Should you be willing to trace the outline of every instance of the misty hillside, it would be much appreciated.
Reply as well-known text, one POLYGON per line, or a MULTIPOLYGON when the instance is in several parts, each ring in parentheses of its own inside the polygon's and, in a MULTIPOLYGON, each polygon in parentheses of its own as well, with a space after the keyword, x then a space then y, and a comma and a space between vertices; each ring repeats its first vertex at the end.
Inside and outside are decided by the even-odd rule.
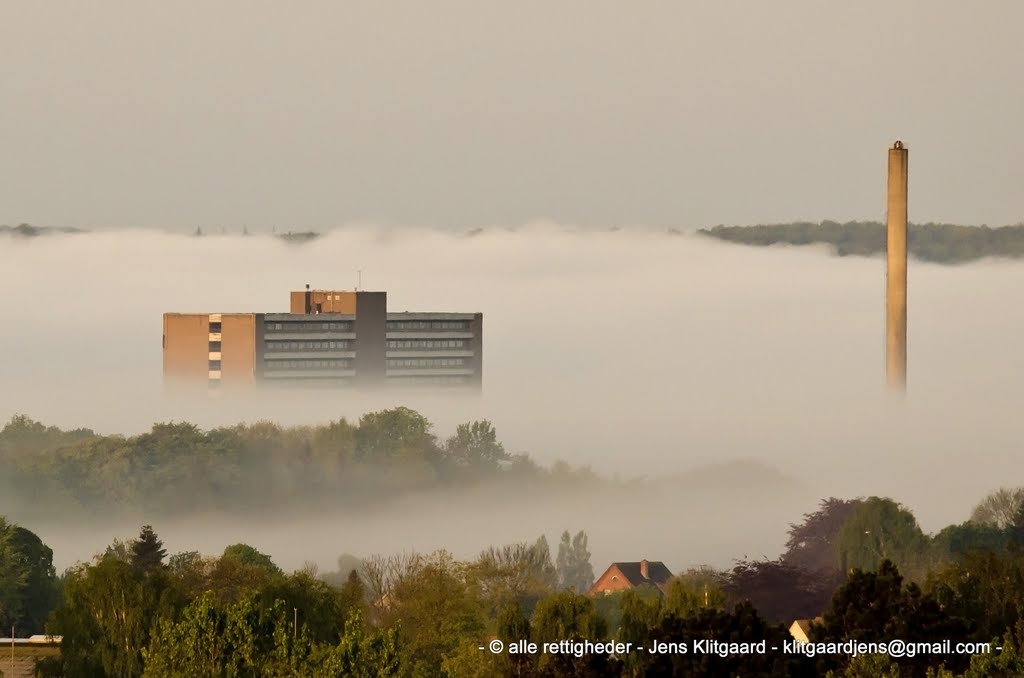
MULTIPOLYGON (((878 222, 852 222, 842 223, 824 221, 820 223, 800 222, 781 224, 746 226, 720 226, 699 230, 700 234, 729 242, 755 246, 828 244, 837 256, 871 256, 885 252, 886 244, 885 224, 878 222)), ((1024 257, 1024 224, 993 228, 929 223, 925 224, 910 224, 908 228, 908 247, 910 256, 923 261, 945 264, 959 264, 988 257, 1017 258, 1024 257)))
POLYGON ((25 237, 33 237, 54 234, 84 233, 85 231, 76 228, 68 227, 57 227, 35 226, 26 223, 22 223, 17 226, 12 226, 0 224, 0 235, 7 235, 25 237))
POLYGON ((574 468, 561 460, 545 469, 525 454, 508 454, 488 420, 461 424, 450 438, 438 438, 427 418, 406 407, 367 413, 354 424, 343 418, 324 425, 284 427, 268 421, 203 430, 187 422, 158 423, 141 436, 99 435, 88 429, 62 430, 18 414, 0 430, 0 463, 5 467, 5 499, 36 504, 40 513, 87 510, 91 514, 125 511, 173 516, 203 511, 240 515, 253 510, 298 511, 354 506, 370 509, 433 490, 463 494, 482 487, 491 498, 515 501, 527 487, 533 496, 597 491, 625 496, 661 490, 699 495, 730 488, 781 496, 804 493, 805 487, 760 462, 728 462, 646 480, 601 477, 586 467, 574 468))

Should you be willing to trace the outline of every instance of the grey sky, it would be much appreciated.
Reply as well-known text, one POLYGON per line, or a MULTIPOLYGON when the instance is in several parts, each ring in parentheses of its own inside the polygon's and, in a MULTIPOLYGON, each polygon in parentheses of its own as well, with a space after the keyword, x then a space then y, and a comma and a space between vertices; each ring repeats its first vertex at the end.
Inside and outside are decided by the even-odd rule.
POLYGON ((132 2, 6 2, 0 9, 0 222, 90 226, 322 228, 354 220, 465 227, 545 218, 587 225, 695 226, 800 219, 882 218, 885 147, 899 136, 911 147, 911 219, 998 224, 1024 219, 1019 187, 1024 179, 1020 37, 1024 3, 936 1, 831 3, 811 2, 453 2, 132 2))

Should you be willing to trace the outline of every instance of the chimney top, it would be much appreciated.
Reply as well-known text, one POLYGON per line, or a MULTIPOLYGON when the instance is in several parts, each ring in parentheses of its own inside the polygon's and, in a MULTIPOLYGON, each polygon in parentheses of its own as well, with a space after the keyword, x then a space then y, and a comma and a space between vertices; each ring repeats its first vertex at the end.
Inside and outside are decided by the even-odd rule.
POLYGON ((648 561, 644 558, 640 563, 640 572, 642 577, 649 580, 648 567, 648 561))

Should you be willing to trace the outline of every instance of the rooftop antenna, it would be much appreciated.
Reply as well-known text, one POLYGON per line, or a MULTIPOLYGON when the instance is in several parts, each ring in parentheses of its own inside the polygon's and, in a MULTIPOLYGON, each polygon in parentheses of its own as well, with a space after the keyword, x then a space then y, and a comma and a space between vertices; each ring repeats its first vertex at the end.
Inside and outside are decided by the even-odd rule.
POLYGON ((357 282, 356 291, 358 291, 361 287, 361 273, 362 273, 361 269, 357 269, 357 282))

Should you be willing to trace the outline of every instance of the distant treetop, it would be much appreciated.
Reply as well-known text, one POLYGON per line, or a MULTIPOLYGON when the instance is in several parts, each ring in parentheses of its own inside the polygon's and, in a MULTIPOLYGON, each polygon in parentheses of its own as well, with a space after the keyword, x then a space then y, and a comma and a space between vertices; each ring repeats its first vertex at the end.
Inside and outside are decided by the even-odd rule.
MULTIPOLYGON (((886 226, 880 222, 842 222, 824 221, 820 223, 800 222, 781 224, 746 226, 719 226, 698 230, 699 234, 734 243, 758 246, 828 244, 837 256, 872 256, 886 252, 886 226)), ((910 256, 923 261, 946 264, 959 264, 987 257, 1024 258, 1024 223, 996 228, 928 223, 908 225, 908 247, 910 256)))

